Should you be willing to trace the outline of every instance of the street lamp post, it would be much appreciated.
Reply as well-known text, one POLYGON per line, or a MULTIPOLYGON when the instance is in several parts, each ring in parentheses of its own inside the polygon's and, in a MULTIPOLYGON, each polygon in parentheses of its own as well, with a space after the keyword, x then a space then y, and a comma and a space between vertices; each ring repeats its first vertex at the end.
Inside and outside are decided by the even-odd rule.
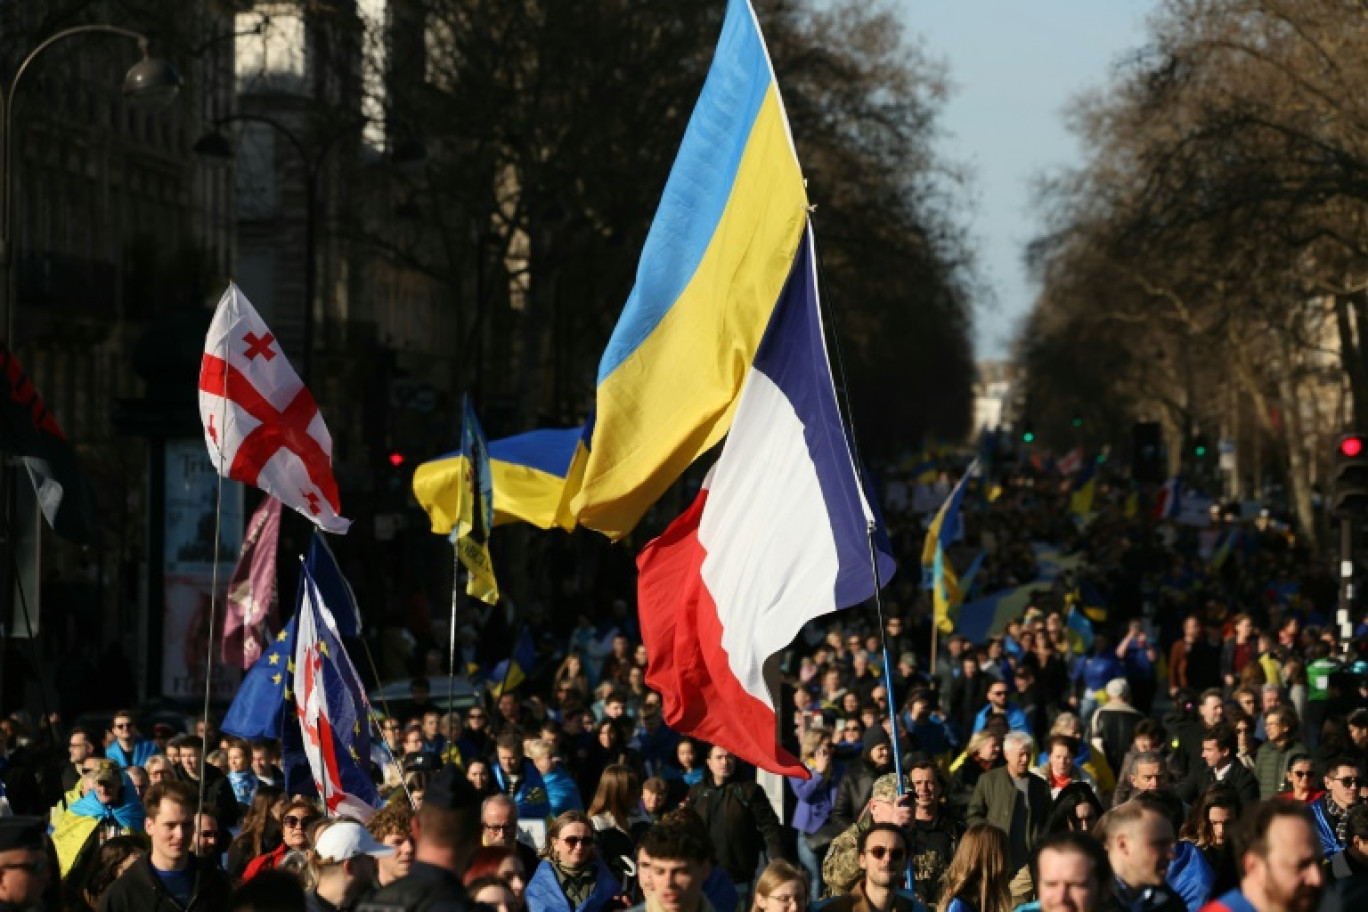
POLYGON ((158 106, 164 106, 174 99, 181 85, 180 76, 170 64, 148 56, 148 38, 139 32, 107 24, 90 24, 70 28, 53 34, 30 51, 18 67, 8 87, 0 93, 0 118, 3 122, 3 168, 0 177, 0 274, 0 293, 3 297, 5 342, 12 350, 15 346, 14 335, 15 300, 14 273, 13 212, 14 157, 13 124, 16 93, 28 68, 49 47, 66 39, 90 33, 110 34, 137 41, 142 57, 126 74, 123 86, 124 97, 158 106))

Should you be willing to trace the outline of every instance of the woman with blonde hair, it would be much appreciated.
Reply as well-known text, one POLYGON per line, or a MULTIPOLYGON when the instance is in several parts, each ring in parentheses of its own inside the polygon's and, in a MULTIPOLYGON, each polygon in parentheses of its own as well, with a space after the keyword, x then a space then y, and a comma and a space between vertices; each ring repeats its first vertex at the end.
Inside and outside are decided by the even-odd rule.
POLYGON ((800 868, 785 860, 776 860, 769 863, 757 880, 750 912, 806 912, 809 899, 809 884, 807 874, 800 868))
POLYGON ((799 861, 806 872, 811 886, 811 900, 819 898, 822 886, 820 872, 831 838, 823 829, 832 814, 845 766, 834 758, 829 730, 811 729, 804 733, 801 744, 801 761, 811 774, 808 778, 787 776, 788 784, 797 800, 790 824, 796 831, 797 851, 799 861))
POLYGON ((976 824, 966 831, 944 877, 941 894, 943 912, 1011 912, 1010 882, 1013 874, 1008 865, 1008 846, 1006 834, 1000 829, 989 824, 976 824))
POLYGON ((1002 739, 1000 735, 986 728, 971 735, 965 751, 952 765, 948 801, 956 817, 962 820, 966 816, 968 804, 978 780, 982 774, 1003 764, 1002 753, 1002 739))

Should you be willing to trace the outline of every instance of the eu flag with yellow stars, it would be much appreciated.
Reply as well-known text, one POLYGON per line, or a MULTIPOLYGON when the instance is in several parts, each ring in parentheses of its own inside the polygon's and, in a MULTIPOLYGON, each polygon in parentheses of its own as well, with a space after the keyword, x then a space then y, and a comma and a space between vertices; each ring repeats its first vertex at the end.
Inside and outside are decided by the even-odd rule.
POLYGON ((268 649, 247 673, 220 727, 223 732, 248 739, 281 738, 283 722, 287 707, 293 716, 294 699, 293 689, 295 644, 297 620, 297 614, 272 640, 268 649))

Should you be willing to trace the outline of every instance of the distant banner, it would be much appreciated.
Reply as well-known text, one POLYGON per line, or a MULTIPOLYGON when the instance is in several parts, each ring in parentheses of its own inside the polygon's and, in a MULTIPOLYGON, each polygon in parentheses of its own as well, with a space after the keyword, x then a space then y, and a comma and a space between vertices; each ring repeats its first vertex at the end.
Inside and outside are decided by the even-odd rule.
MULTIPOLYGON (((215 513, 219 480, 200 439, 166 441, 165 448, 165 503, 164 507, 162 693, 170 699, 190 699, 203 697, 206 669, 212 667, 213 698, 230 700, 242 676, 241 669, 212 661, 207 651, 214 566, 215 513)), ((218 546, 220 612, 225 610, 223 600, 242 542, 244 527, 243 489, 240 483, 225 479, 218 546)))

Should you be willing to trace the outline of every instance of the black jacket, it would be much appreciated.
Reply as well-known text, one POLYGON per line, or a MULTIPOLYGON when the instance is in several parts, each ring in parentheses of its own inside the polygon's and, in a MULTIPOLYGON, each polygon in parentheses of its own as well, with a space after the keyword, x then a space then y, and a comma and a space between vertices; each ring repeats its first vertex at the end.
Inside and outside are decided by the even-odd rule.
POLYGON ((98 912, 227 912, 232 884, 227 874, 218 867, 202 864, 191 856, 190 863, 196 874, 189 906, 184 909, 167 893, 151 865, 150 856, 143 856, 136 861, 106 890, 99 903, 98 912))
POLYGON ((849 765, 838 786, 837 796, 832 809, 829 822, 833 833, 839 833, 845 830, 859 818, 870 798, 875 780, 885 773, 894 772, 891 763, 881 767, 874 767, 867 758, 862 757, 849 765))
MULTIPOLYGON (((1259 783, 1255 773, 1238 760, 1233 760, 1223 782, 1236 790, 1244 807, 1251 807, 1260 801, 1259 783)), ((1204 764, 1202 768, 1189 775, 1179 786, 1177 792, 1184 802, 1191 804, 1210 786, 1218 781, 1213 770, 1204 764)))
POLYGON ((762 849, 767 849, 771 859, 791 860, 785 848, 782 825, 763 790, 755 783, 730 780, 720 786, 714 785, 709 777, 690 789, 687 804, 701 816, 714 846, 717 863, 734 882, 745 883, 753 878, 762 849))
POLYGON ((409 874, 380 889, 357 905, 357 912, 466 912, 475 908, 459 877, 443 868, 425 862, 413 861, 409 874))

